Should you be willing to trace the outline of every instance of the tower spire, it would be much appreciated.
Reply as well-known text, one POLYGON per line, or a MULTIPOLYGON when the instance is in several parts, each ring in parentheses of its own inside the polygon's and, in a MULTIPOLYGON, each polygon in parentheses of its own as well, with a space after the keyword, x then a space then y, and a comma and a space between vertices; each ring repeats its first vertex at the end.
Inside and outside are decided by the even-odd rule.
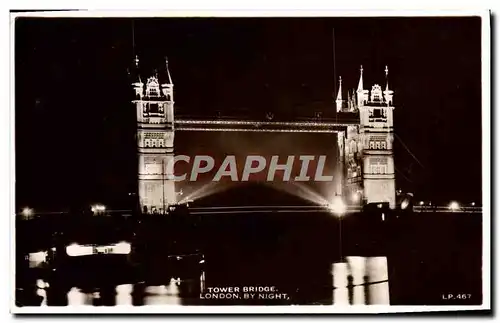
POLYGON ((337 96, 337 100, 342 100, 342 79, 340 75, 339 78, 339 87, 337 96))
POLYGON ((391 91, 389 88, 388 75, 388 67, 386 64, 385 68, 386 84, 386 86, 385 91, 383 92, 384 96, 384 99, 388 106, 392 105, 392 100, 394 91, 391 91))
POLYGON ((169 57, 165 56, 165 66, 167 77, 167 84, 173 85, 172 79, 171 76, 168 65, 168 58, 169 57))
POLYGON ((358 90, 357 88, 358 93, 359 91, 363 91, 363 67, 361 64, 360 69, 360 77, 358 85, 358 90))
POLYGON ((134 79, 133 81, 137 83, 142 83, 141 78, 139 66, 140 61, 138 55, 136 54, 134 59, 133 62, 133 69, 132 67, 133 72, 132 75, 134 79))
POLYGON ((138 55, 135 55, 134 62, 132 69, 133 71, 131 74, 132 85, 135 91, 136 100, 137 99, 142 99, 144 93, 143 92, 143 84, 141 78, 139 67, 139 60, 138 55))
POLYGON ((165 55, 164 60, 165 58, 165 70, 163 74, 162 72, 162 79, 164 78, 166 79, 162 80, 162 86, 161 84, 163 95, 168 99, 166 100, 173 103, 173 94, 174 96, 173 90, 173 86, 174 86, 169 69, 168 63, 168 59, 165 55))
POLYGON ((388 67, 386 64, 385 68, 386 84, 386 89, 384 90, 388 91, 389 90, 388 77, 388 67))
POLYGON ((336 100, 336 108, 337 112, 341 111, 342 109, 343 102, 342 97, 342 79, 340 75, 339 77, 339 86, 337 95, 336 100))
POLYGON ((135 62, 135 67, 138 68, 139 68, 139 60, 138 55, 135 55, 134 64, 135 62))
POLYGON ((360 106, 364 105, 365 103, 368 99, 368 90, 366 90, 364 89, 363 78, 363 67, 361 64, 360 69, 360 76, 358 84, 358 87, 356 91, 357 93, 357 105, 360 106))

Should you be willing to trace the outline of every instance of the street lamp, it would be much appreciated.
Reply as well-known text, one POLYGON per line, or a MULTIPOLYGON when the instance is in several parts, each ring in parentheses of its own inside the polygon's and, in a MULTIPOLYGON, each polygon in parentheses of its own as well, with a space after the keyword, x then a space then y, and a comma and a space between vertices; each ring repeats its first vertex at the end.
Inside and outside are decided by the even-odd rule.
POLYGON ((32 208, 26 207, 24 209, 23 207, 22 213, 21 211, 23 217, 27 218, 27 219, 31 217, 32 216, 34 212, 32 208))
POLYGON ((331 204, 328 206, 331 212, 332 211, 337 217, 341 218, 343 217, 346 211, 346 206, 340 196, 336 196, 333 200, 331 204))
POLYGON ((458 202, 454 201, 453 201, 449 204, 448 208, 452 211, 456 211, 460 209, 460 206, 458 202))
POLYGON ((100 204, 96 204, 91 206, 91 210, 94 214, 98 214, 103 213, 105 212, 106 208, 104 205, 100 204))

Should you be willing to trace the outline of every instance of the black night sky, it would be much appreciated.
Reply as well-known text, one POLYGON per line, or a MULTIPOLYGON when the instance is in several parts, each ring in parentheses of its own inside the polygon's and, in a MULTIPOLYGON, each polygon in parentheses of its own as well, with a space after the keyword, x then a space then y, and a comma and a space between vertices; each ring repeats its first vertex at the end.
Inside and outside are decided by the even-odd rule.
MULTIPOLYGON (((130 102, 132 92, 127 70, 131 66, 134 54, 138 54, 145 69, 161 68, 163 57, 167 54, 175 86, 176 113, 185 115, 250 114, 263 118, 268 110, 284 118, 289 115, 313 116, 318 111, 333 111, 334 79, 342 75, 344 90, 356 87, 359 76, 359 64, 364 66, 365 88, 384 83, 384 67, 388 64, 390 85, 395 92, 395 131, 423 165, 418 164, 396 139, 395 146, 397 187, 416 193, 417 198, 446 202, 452 199, 467 202, 481 200, 481 56, 480 17, 464 18, 308 18, 90 19, 17 19, 15 26, 15 109, 16 203, 18 208, 26 205, 45 210, 56 210, 100 201, 117 205, 128 199, 128 193, 136 191, 135 109, 130 102), (333 60, 333 28, 335 32, 335 72, 333 60)), ((313 143, 329 149, 330 142, 305 137, 301 145, 308 146, 313 143)), ((184 134, 183 142, 199 145, 203 134, 184 134)))

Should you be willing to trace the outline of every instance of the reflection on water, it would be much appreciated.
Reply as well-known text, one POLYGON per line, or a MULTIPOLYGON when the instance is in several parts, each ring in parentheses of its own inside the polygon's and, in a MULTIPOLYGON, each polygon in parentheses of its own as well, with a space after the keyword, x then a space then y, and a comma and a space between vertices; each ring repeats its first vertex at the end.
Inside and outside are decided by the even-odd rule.
POLYGON ((347 258, 347 262, 333 264, 332 268, 333 286, 333 305, 389 305, 389 289, 387 259, 386 257, 366 257, 352 256, 347 258))
MULTIPOLYGON (((50 284, 42 279, 36 279, 36 294, 39 298, 38 306, 55 305, 82 306, 120 306, 143 305, 193 305, 214 304, 208 302, 214 300, 205 300, 199 296, 207 292, 205 278, 211 286, 217 286, 217 282, 211 282, 210 277, 206 277, 205 271, 201 271, 198 278, 184 279, 171 277, 168 283, 164 285, 149 285, 145 282, 122 284, 115 286, 104 286, 91 289, 72 286, 66 293, 66 302, 51 301, 50 297, 61 299, 54 294, 63 291, 51 290, 50 284)), ((338 262, 331 265, 331 300, 323 304, 344 305, 389 305, 389 289, 387 263, 387 257, 368 257, 352 256, 346 258, 346 262, 338 262)), ((301 304, 293 294, 284 304, 301 304)), ((238 299, 234 304, 248 304, 244 299, 238 299)), ((301 279, 312 279, 304 277, 301 279)))
POLYGON ((450 301, 442 298, 443 290, 447 293, 470 291, 471 298, 453 304, 481 304, 481 219, 453 214, 429 218, 416 217, 395 221, 375 222, 350 216, 342 220, 342 240, 338 240, 339 222, 327 215, 274 214, 205 218, 195 233, 186 237, 184 233, 176 235, 174 230, 151 223, 139 238, 130 241, 133 252, 129 255, 96 255, 80 257, 59 257, 65 253, 65 244, 47 244, 42 248, 27 248, 25 253, 17 255, 16 276, 16 301, 19 306, 61 306, 236 305, 335 305, 341 306, 370 304, 417 305, 450 305, 450 301), (246 286, 271 286, 275 288, 274 295, 250 298, 241 291, 234 296, 229 291, 213 296, 210 291, 230 287, 242 289, 246 286), (182 238, 203 247, 193 253, 180 253, 181 248, 174 243, 182 238))

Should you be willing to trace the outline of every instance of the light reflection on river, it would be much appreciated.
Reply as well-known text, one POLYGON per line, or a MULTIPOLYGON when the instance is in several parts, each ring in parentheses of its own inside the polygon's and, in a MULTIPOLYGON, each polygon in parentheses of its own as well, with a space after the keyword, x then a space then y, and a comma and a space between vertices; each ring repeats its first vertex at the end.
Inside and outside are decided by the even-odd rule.
MULTIPOLYGON (((145 283, 123 284, 111 287, 96 288, 92 290, 85 290, 79 287, 72 286, 66 294, 67 304, 53 304, 55 305, 82 306, 95 306, 99 305, 114 306, 147 305, 205 305, 207 301, 199 297, 206 292, 205 284, 217 286, 215 281, 213 285, 209 277, 205 277, 205 273, 201 272, 199 277, 194 279, 183 279, 171 277, 167 285, 149 285, 145 283)), ((332 280, 331 291, 331 299, 323 302, 321 304, 346 305, 361 305, 366 304, 389 305, 389 288, 387 264, 387 257, 364 257, 346 257, 346 262, 340 262, 332 264, 331 269, 332 280)), ((40 299, 39 305, 46 306, 50 300, 51 291, 49 283, 38 278, 36 292, 40 299)), ((284 304, 298 304, 292 296, 284 304)), ((233 304, 248 304, 244 299, 236 300, 233 304)))

